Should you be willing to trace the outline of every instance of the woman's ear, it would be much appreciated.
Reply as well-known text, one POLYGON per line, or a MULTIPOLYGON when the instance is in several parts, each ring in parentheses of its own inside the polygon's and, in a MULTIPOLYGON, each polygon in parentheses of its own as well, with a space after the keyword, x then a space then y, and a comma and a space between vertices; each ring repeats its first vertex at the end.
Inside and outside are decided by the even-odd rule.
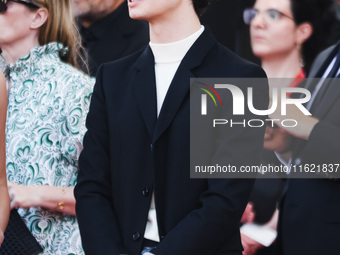
POLYGON ((33 12, 33 17, 32 19, 30 28, 33 29, 38 29, 43 26, 43 25, 46 21, 48 16, 48 12, 46 8, 39 8, 37 11, 33 12))
POLYGON ((299 45, 303 44, 313 33, 313 28, 311 24, 307 22, 305 22, 297 26, 296 33, 296 43, 299 45))

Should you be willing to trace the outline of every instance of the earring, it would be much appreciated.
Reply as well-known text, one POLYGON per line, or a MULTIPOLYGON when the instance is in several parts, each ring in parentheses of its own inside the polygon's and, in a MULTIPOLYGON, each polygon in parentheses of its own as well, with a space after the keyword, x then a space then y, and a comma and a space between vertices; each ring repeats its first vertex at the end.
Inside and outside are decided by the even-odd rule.
POLYGON ((304 67, 304 62, 302 52, 302 45, 301 43, 297 43, 297 47, 296 45, 298 52, 299 56, 299 60, 301 67, 304 67))

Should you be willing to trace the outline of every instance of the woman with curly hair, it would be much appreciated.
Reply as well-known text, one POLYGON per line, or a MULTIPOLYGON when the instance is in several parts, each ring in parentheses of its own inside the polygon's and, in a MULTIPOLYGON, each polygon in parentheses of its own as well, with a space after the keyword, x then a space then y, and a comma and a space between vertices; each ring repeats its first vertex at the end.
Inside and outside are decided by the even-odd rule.
MULTIPOLYGON (((148 20, 150 35, 150 45, 144 50, 114 62, 102 65, 97 72, 97 79, 87 120, 88 131, 84 139, 84 149, 79 159, 80 170, 75 191, 77 216, 86 254, 117 254, 144 255, 157 254, 196 255, 242 255, 239 230, 239 221, 248 199, 254 179, 227 178, 223 179, 190 178, 190 83, 190 78, 265 77, 264 71, 259 67, 244 60, 218 43, 209 30, 200 24, 199 16, 210 1, 194 0, 128 0, 130 18, 148 20)), ((203 133, 207 146, 193 153, 200 162, 232 162, 239 166, 245 161, 257 164, 260 156, 265 127, 253 129, 234 127, 203 133), (250 143, 244 143, 248 138, 250 143)), ((268 103, 268 89, 265 82, 257 87, 259 107, 264 110, 268 103)), ((231 98, 226 96, 227 117, 232 115, 231 98)), ((202 147, 203 142, 196 147, 202 147)), ((246 118, 252 115, 247 113, 246 118)))

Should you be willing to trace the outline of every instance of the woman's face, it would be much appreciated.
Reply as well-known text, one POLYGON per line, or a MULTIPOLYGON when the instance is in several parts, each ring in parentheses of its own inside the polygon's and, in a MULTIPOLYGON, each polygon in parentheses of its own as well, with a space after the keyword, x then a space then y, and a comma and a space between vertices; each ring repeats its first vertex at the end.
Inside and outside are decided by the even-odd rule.
POLYGON ((290 0, 257 0, 253 8, 258 11, 256 16, 252 20, 250 24, 250 34, 253 53, 260 58, 275 56, 279 54, 286 55, 297 49, 296 27, 297 27, 292 17, 293 17, 290 0), (275 10, 282 14, 276 16, 268 10, 275 10))
POLYGON ((22 4, 10 1, 7 5, 7 9, 5 13, 0 14, 0 48, 4 48, 8 45, 16 44, 21 42, 24 43, 29 36, 31 36, 33 31, 30 28, 33 13, 31 11, 28 7, 22 4))

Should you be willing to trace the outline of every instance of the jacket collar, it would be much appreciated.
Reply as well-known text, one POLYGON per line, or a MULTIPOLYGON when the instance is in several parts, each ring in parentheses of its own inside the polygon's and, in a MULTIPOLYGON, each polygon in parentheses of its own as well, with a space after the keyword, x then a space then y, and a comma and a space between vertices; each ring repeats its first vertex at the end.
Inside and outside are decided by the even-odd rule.
POLYGON ((189 50, 183 59, 171 83, 161 109, 158 119, 157 118, 156 87, 154 65, 154 57, 150 48, 151 47, 147 47, 137 60, 133 67, 135 71, 135 75, 132 80, 132 84, 135 95, 144 120, 151 137, 153 144, 162 135, 172 122, 188 94, 190 86, 190 78, 196 77, 195 76, 192 71, 195 67, 200 66, 206 56, 216 43, 216 41, 210 32, 206 28, 205 30, 189 50))

